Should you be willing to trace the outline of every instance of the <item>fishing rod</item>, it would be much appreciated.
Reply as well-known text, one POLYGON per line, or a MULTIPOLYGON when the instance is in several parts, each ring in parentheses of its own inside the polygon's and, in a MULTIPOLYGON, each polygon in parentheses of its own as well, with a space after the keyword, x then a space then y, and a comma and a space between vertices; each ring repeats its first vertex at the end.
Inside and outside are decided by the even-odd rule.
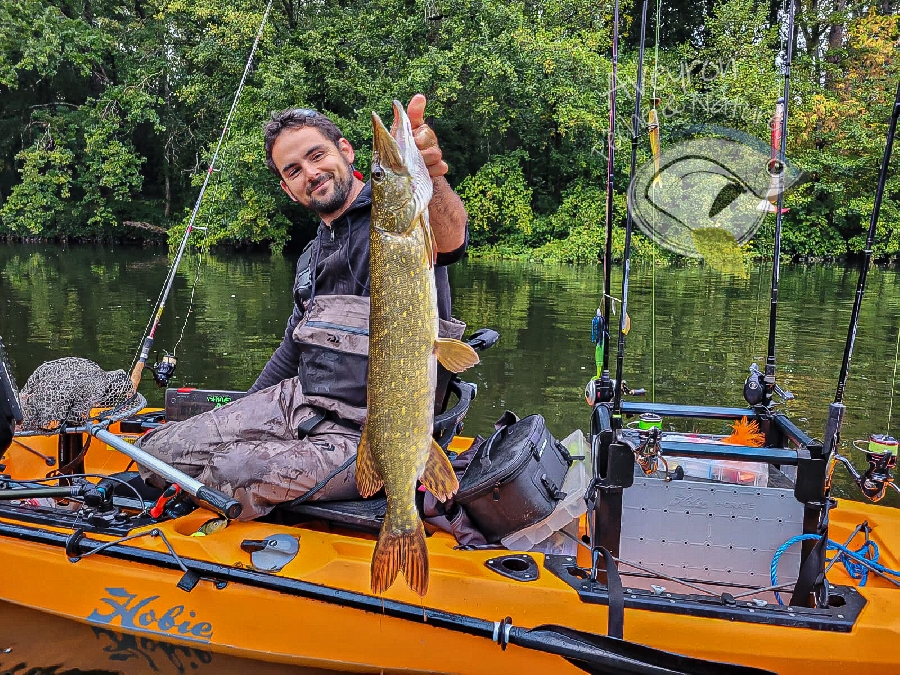
MULTIPOLYGON (((623 388, 622 382, 625 350, 625 335, 627 316, 628 292, 630 265, 631 244, 634 221, 632 208, 629 202, 626 208, 626 225, 623 258, 623 274, 621 308, 618 331, 618 345, 616 365, 615 389, 613 405, 613 429, 621 426, 621 411, 623 388)), ((643 0, 640 29, 640 36, 636 83, 635 110, 632 120, 632 134, 629 185, 634 181, 637 159, 637 149, 640 136, 641 112, 641 100, 643 81, 643 70, 648 0, 643 0)))
MULTIPOLYGON (((617 71, 618 63, 619 4, 619 0, 615 0, 613 16, 612 66, 611 75, 609 129, 607 150, 606 223, 606 232, 604 264, 603 307, 602 325, 598 337, 598 345, 602 345, 602 371, 607 372, 609 368, 609 326, 612 306, 611 301, 611 282, 613 219, 614 169, 616 118, 617 71)), ((598 377, 602 374, 598 372, 598 377)))
MULTIPOLYGON (((144 368, 150 353, 161 318, 179 266, 195 224, 204 195, 214 171, 216 162, 228 131, 252 65, 253 59, 263 32, 273 1, 269 0, 255 38, 230 110, 227 117, 190 218, 164 285, 158 304, 152 316, 152 326, 143 341, 138 360, 132 370, 130 377, 135 390, 138 388, 144 368)), ((154 375, 160 387, 165 385, 174 372, 176 362, 174 356, 166 355, 162 362, 159 374, 154 375)))
POLYGON ((791 0, 789 4, 786 54, 784 75, 783 108, 780 123, 780 136, 781 144, 778 154, 778 165, 772 169, 780 172, 780 184, 783 188, 778 191, 776 214, 773 259, 767 358, 763 383, 765 394, 764 400, 768 404, 776 387, 776 368, 775 349, 777 310, 780 275, 780 263, 784 198, 783 181, 786 164, 786 153, 791 71, 794 39, 795 3, 791 0))
POLYGON ((872 257, 872 251, 893 148, 893 144, 900 114, 900 82, 898 85, 891 116, 864 251, 864 257, 856 291, 834 402, 830 404, 824 442, 824 456, 828 457, 832 455, 848 469, 865 495, 874 501, 878 501, 883 495, 885 486, 890 485, 896 489, 892 475, 897 456, 896 442, 892 445, 884 443, 885 438, 872 437, 866 455, 870 465, 868 471, 861 476, 850 461, 839 453, 840 433, 845 410, 843 401, 853 349, 857 332, 861 305, 867 281, 868 270, 872 257))

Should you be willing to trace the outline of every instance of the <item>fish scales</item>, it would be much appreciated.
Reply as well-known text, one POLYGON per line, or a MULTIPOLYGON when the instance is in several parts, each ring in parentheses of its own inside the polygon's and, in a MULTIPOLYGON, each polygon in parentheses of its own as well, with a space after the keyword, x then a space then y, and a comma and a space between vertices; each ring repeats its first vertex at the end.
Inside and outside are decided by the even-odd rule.
POLYGON ((390 135, 377 115, 373 113, 372 217, 370 231, 370 291, 369 372, 367 388, 368 413, 357 457, 357 484, 364 498, 384 487, 387 500, 385 520, 374 551, 371 572, 371 590, 380 594, 389 588, 401 570, 412 590, 423 596, 428 588, 428 563, 424 529, 416 507, 417 480, 422 482, 437 498, 447 500, 459 486, 447 456, 432 438, 434 396, 438 360, 457 372, 479 361, 471 347, 456 340, 438 339, 438 317, 433 265, 435 247, 426 209, 432 194, 432 183, 413 137, 410 123, 401 105, 394 101, 395 131, 390 135))
POLYGON ((371 293, 374 298, 383 297, 383 301, 373 301, 370 315, 369 414, 366 427, 382 480, 392 488, 387 490, 389 519, 393 527, 404 532, 415 530, 420 524, 415 502, 416 482, 423 470, 431 442, 434 391, 436 384, 436 358, 433 353, 438 324, 435 282, 425 254, 424 229, 417 227, 409 237, 399 237, 373 232, 371 243, 371 293))

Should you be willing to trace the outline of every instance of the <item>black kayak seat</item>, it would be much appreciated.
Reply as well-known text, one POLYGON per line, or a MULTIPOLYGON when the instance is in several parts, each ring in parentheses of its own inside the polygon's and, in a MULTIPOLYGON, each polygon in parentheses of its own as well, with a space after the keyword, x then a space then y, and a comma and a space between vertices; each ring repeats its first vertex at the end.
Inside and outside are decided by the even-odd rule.
POLYGON ((387 507, 387 501, 385 496, 364 499, 341 501, 320 501, 306 502, 295 506, 283 505, 278 506, 268 515, 262 518, 263 521, 289 525, 311 520, 323 521, 356 530, 377 533, 381 530, 387 507))
MULTIPOLYGON (((378 532, 381 528, 386 510, 386 500, 382 495, 373 498, 341 501, 307 501, 302 497, 278 506, 265 519, 290 524, 305 520, 320 520, 360 530, 378 532)), ((440 446, 446 451, 453 438, 462 430, 464 418, 477 392, 477 385, 454 378, 448 385, 449 394, 456 396, 457 402, 453 407, 440 414, 435 416, 433 436, 440 446)))

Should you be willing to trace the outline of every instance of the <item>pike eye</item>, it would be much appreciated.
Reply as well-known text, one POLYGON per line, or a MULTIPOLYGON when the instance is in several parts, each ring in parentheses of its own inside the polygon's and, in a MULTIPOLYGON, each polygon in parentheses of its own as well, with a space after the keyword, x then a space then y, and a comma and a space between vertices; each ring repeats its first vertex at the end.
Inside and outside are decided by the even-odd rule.
POLYGON ((372 168, 371 173, 371 177, 374 181, 379 182, 385 178, 385 172, 379 164, 375 164, 372 168))

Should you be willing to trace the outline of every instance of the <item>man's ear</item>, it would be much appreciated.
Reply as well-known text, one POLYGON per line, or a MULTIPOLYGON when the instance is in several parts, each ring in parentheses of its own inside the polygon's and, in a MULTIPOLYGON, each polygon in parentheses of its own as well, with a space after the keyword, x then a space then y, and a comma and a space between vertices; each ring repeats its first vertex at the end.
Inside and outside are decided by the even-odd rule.
POLYGON ((296 198, 288 187, 285 181, 283 179, 279 182, 282 189, 289 197, 293 202, 298 202, 298 199, 296 198))
POLYGON ((350 143, 347 139, 342 137, 338 142, 337 146, 342 154, 346 159, 348 163, 352 164, 355 159, 355 151, 350 143))

